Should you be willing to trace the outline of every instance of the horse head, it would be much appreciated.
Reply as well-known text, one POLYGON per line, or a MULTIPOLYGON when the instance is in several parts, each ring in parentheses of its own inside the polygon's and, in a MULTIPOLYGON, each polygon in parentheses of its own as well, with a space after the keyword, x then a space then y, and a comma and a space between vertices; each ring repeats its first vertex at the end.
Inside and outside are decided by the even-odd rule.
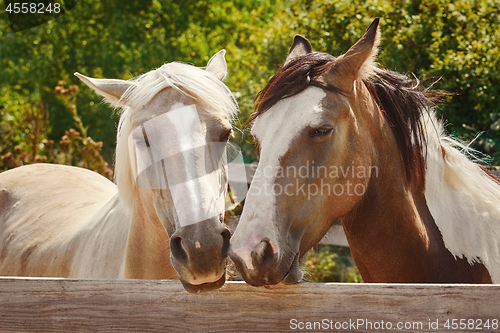
POLYGON ((364 36, 343 56, 336 58, 328 54, 312 52, 311 44, 304 37, 297 35, 284 65, 257 97, 255 119, 252 132, 260 147, 260 160, 247 196, 243 213, 231 241, 231 257, 245 280, 252 285, 271 285, 281 282, 294 283, 301 279, 302 273, 299 267, 299 258, 321 239, 336 219, 351 211, 362 200, 372 176, 374 162, 377 158, 375 144, 380 134, 376 128, 383 125, 377 113, 378 109, 362 81, 377 71, 374 58, 380 38, 377 19, 368 29, 364 36))
MULTIPOLYGON (((170 63, 130 81, 89 78, 77 73, 78 77, 114 106, 122 108, 117 141, 116 164, 116 180, 120 198, 134 213, 133 224, 145 226, 150 222, 162 226, 154 233, 165 234, 166 246, 170 243, 170 261, 186 289, 193 292, 218 288, 225 283, 225 268, 228 254, 230 231, 222 225, 227 184, 226 145, 232 133, 231 121, 237 111, 237 106, 228 88, 221 82, 227 71, 223 50, 211 58, 205 69, 179 63, 170 63)), ((133 254, 145 244, 134 244, 133 234, 146 233, 139 227, 135 227, 129 237, 127 276, 142 277, 140 270, 145 259, 133 254)), ((148 236, 138 237, 138 242, 148 242, 148 236)))

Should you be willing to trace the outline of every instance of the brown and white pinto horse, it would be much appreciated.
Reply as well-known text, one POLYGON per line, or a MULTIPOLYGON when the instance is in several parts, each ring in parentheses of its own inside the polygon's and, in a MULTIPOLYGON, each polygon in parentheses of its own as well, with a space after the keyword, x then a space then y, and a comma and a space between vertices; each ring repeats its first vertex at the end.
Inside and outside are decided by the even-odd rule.
POLYGON ((180 145, 185 145, 177 135, 178 142, 163 140, 168 131, 176 130, 177 124, 173 122, 173 128, 154 127, 166 123, 164 117, 175 113, 178 120, 189 115, 200 120, 192 125, 200 130, 192 134, 188 128, 177 128, 185 134, 184 139, 199 135, 200 142, 217 142, 225 145, 232 130, 230 122, 236 114, 237 106, 230 91, 222 82, 227 70, 223 49, 211 59, 205 69, 179 63, 168 63, 131 81, 95 79, 76 73, 79 78, 113 105, 122 108, 117 143, 115 175, 117 185, 91 171, 69 166, 38 164, 20 167, 0 174, 0 276, 28 276, 94 278, 180 279, 187 291, 196 292, 219 288, 224 284, 230 233, 222 224, 219 215, 211 215, 202 220, 181 220, 180 216, 194 216, 216 202, 224 204, 227 182, 227 165, 211 166, 212 182, 207 181, 205 164, 213 163, 212 155, 202 147, 186 154, 193 160, 193 155, 202 168, 184 163, 169 165, 164 152, 157 156, 163 159, 154 164, 139 160, 141 145, 150 148, 156 145, 157 152, 166 149, 182 152, 180 145), (159 185, 153 175, 157 170, 167 171, 173 167, 175 174, 189 174, 189 179, 180 187, 181 197, 176 199, 168 176, 159 185), (145 163, 153 164, 143 170, 154 170, 139 180, 133 171, 145 163), (147 130, 148 136, 140 142, 134 135, 147 130), (154 143, 151 133, 159 133, 154 143))
POLYGON ((296 36, 285 64, 257 97, 255 119, 252 132, 260 146, 260 161, 247 196, 243 213, 231 240, 230 256, 247 283, 256 286, 298 282, 302 276, 298 259, 320 241, 335 220, 340 217, 353 257, 365 282, 415 282, 500 283, 500 184, 459 151, 468 148, 445 135, 442 123, 438 121, 432 108, 430 92, 424 90, 403 74, 377 68, 375 61, 380 35, 377 18, 361 39, 342 56, 336 58, 328 54, 312 52, 310 43, 304 37, 296 36))

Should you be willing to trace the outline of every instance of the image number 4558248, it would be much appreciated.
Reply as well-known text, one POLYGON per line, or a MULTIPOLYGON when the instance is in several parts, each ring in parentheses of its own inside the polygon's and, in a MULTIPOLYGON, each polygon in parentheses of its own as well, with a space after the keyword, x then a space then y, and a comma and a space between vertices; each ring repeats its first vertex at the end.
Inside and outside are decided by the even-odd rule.
POLYGON ((17 32, 32 28, 57 18, 63 15, 77 4, 78 0, 15 0, 4 0, 5 8, 7 13, 12 31, 17 32))

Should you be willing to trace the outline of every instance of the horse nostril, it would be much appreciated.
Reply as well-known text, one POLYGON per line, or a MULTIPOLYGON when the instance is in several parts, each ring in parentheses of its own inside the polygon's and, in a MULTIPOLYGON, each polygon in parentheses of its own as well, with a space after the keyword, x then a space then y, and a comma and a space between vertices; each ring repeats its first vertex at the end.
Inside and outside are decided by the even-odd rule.
POLYGON ((271 245, 268 240, 263 240, 255 247, 251 254, 252 258, 258 265, 263 266, 269 266, 275 262, 275 258, 273 249, 271 245))
POLYGON ((188 255, 183 246, 182 245, 182 238, 178 236, 176 236, 171 239, 170 247, 171 249, 171 253, 174 259, 181 263, 187 263, 188 261, 188 255))
POLYGON ((230 239, 231 235, 229 230, 227 228, 223 228, 225 229, 221 232, 222 239, 223 237, 223 242, 221 250, 221 259, 227 258, 230 245, 230 239))

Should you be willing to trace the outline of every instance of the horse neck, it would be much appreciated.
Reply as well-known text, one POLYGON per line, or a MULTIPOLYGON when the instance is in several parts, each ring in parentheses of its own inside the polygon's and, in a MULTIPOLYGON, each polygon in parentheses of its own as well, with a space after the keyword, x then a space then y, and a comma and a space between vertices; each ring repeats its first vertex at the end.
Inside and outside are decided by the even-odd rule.
POLYGON ((421 204, 414 192, 417 189, 407 186, 402 166, 398 163, 391 163, 399 153, 394 137, 388 127, 385 132, 373 141, 378 142, 377 160, 373 165, 381 172, 372 175, 365 194, 359 205, 342 219, 344 228, 352 254, 361 273, 366 282, 402 282, 425 276, 428 270, 427 263, 427 248, 429 239, 419 212, 421 204))
POLYGON ((117 193, 107 202, 93 215, 89 219, 85 226, 71 242, 75 249, 76 255, 72 269, 75 277, 84 278, 123 278, 125 253, 127 238, 129 233, 131 217, 130 212, 122 203, 117 193))
POLYGON ((152 202, 151 195, 147 195, 147 191, 142 191, 136 187, 134 190, 134 201, 132 217, 126 252, 125 273, 125 278, 146 279, 178 279, 177 275, 170 261, 169 237, 157 214, 152 202))
POLYGON ((388 125, 384 122, 381 135, 373 140, 378 143, 377 158, 375 164, 380 172, 371 179, 364 197, 356 208, 345 216, 342 221, 351 250, 359 270, 366 282, 488 282, 489 276, 482 265, 470 266, 465 259, 456 259, 445 247, 442 236, 428 208, 425 195, 425 184, 416 180, 408 184, 405 177, 402 164, 394 157, 400 154, 393 134, 388 125))

